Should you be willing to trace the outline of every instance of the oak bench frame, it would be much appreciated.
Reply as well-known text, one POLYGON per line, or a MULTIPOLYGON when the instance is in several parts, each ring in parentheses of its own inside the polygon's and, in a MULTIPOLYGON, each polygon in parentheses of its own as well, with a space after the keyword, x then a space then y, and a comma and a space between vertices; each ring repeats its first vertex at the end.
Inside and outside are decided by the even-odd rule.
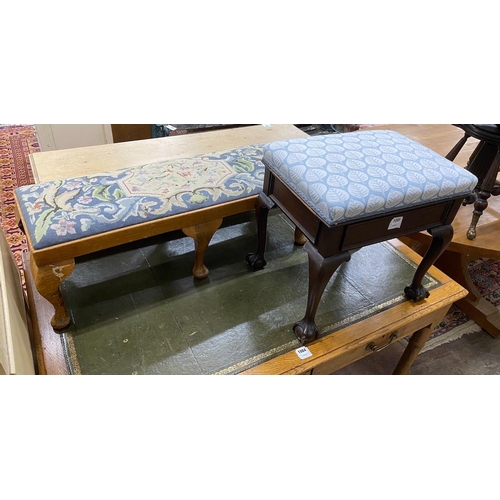
MULTIPOLYGON (((40 249, 35 249, 32 243, 30 233, 26 231, 27 246, 30 253, 30 268, 37 291, 54 306, 55 312, 51 320, 52 327, 56 330, 64 329, 70 322, 70 317, 60 290, 61 282, 69 277, 75 266, 75 258, 180 229, 186 235, 194 239, 195 253, 193 276, 199 280, 208 276, 209 272, 204 263, 204 255, 211 239, 225 217, 254 210, 258 195, 252 195, 248 197, 230 201, 180 214, 167 216, 163 218, 132 225, 40 249)), ((19 206, 20 201, 16 195, 16 217, 21 228, 28 227, 19 206)))

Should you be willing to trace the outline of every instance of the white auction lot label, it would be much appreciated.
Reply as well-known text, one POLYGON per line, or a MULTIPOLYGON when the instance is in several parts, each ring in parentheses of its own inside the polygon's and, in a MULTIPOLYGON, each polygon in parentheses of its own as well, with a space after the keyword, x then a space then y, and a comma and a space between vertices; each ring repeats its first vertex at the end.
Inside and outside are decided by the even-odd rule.
POLYGON ((388 230, 399 228, 400 228, 403 220, 403 217, 401 216, 397 217, 394 217, 390 222, 389 227, 388 225, 388 230))
POLYGON ((304 346, 295 350, 296 353, 300 359, 304 359, 309 357, 313 355, 312 354, 310 350, 306 347, 304 346))

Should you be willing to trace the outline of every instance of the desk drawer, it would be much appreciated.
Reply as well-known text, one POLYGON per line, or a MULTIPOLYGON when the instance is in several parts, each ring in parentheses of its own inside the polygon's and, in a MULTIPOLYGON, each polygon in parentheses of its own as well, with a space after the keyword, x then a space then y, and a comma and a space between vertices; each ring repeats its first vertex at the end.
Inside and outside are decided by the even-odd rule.
POLYGON ((397 330, 392 330, 388 329, 385 333, 379 335, 365 340, 360 339, 355 339, 343 348, 342 353, 337 356, 333 356, 327 361, 320 363, 313 367, 311 374, 316 375, 331 374, 371 354, 376 354, 386 348, 391 349, 395 349, 398 354, 403 351, 403 345, 392 347, 400 340, 409 337, 419 330, 429 327, 433 328, 440 323, 448 310, 450 306, 446 306, 435 311, 428 315, 424 316, 400 326, 397 330), (390 339, 394 333, 396 337, 390 339))

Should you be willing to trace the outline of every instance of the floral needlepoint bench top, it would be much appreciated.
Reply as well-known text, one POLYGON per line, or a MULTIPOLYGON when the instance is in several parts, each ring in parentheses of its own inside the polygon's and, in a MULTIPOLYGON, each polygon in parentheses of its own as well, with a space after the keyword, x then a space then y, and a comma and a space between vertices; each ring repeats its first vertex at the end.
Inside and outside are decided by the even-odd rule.
POLYGON ((264 167, 262 160, 263 150, 261 144, 183 159, 168 160, 86 177, 78 177, 16 188, 16 194, 34 250, 40 249, 140 223, 187 212, 258 194, 263 189, 264 167))
POLYGON ((323 135, 285 141, 278 141, 265 145, 263 160, 266 166, 306 203, 325 223, 331 226, 352 220, 403 209, 407 207, 434 203, 447 199, 456 199, 470 195, 477 182, 477 178, 463 168, 455 164, 428 148, 396 132, 388 130, 371 131, 364 131, 333 135, 323 135))

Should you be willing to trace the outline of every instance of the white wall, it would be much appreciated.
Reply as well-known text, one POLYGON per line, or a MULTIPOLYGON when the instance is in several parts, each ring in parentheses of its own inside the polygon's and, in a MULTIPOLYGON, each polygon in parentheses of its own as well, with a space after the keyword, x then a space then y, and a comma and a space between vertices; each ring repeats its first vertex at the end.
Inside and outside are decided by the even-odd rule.
POLYGON ((112 143, 113 141, 111 125, 95 124, 42 124, 40 125, 35 125, 36 132, 40 146, 41 151, 48 151, 98 145, 112 143))

